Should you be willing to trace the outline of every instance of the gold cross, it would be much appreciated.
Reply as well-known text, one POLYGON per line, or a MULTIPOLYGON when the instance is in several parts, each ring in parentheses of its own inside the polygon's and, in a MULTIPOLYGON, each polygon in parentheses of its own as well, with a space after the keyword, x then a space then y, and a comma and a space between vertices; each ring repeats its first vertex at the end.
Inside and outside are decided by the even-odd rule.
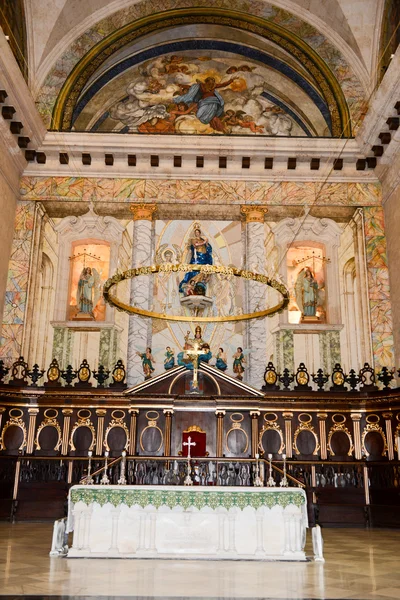
POLYGON ((199 390, 198 381, 198 372, 199 356, 204 353, 197 341, 194 344, 194 348, 186 351, 189 358, 193 364, 193 373, 192 390, 199 390))

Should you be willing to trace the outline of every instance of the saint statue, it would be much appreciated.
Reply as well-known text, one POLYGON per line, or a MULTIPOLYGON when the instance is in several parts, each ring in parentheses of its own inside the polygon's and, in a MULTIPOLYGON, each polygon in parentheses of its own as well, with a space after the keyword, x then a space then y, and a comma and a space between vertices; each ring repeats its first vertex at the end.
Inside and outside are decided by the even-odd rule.
POLYGON ((242 347, 238 347, 236 352, 233 357, 234 359, 233 366, 233 370, 235 374, 236 372, 236 377, 239 381, 243 379, 244 366, 243 365, 246 361, 245 362, 245 358, 242 347))
MULTIPOLYGON (((188 248, 190 252, 190 257, 189 264, 209 265, 213 264, 212 248, 207 239, 202 233, 200 227, 196 224, 193 231, 193 235, 189 238, 188 248)), ((199 272, 192 271, 185 274, 185 276, 179 285, 179 292, 185 295, 206 295, 206 288, 207 276, 199 272)))
POLYGON ((304 317, 315 317, 318 301, 318 283, 309 267, 306 267, 300 271, 297 278, 295 286, 295 294, 298 307, 304 317))
POLYGON ((223 349, 224 348, 219 348, 219 350, 217 354, 216 355, 216 365, 215 363, 216 368, 222 371, 226 371, 228 365, 227 364, 227 356, 223 349))
POLYGON ((164 362, 164 366, 165 370, 167 370, 171 369, 175 366, 175 362, 174 351, 170 348, 172 347, 167 346, 166 349, 164 362))
POLYGON ((101 287, 100 276, 98 272, 95 268, 88 267, 84 267, 80 275, 78 283, 76 300, 77 300, 78 315, 83 314, 89 315, 93 320, 95 317, 93 311, 101 295, 101 287))
POLYGON ((138 352, 135 353, 141 358, 142 362, 142 364, 143 372, 145 376, 145 380, 150 379, 152 374, 155 370, 153 366, 153 364, 155 361, 152 355, 151 347, 147 347, 145 352, 144 353, 138 352))
POLYGON ((196 326, 195 331, 195 336, 190 338, 190 331, 187 331, 185 338, 184 350, 177 355, 177 361, 179 366, 183 365, 189 369, 193 369, 193 364, 191 360, 188 355, 188 351, 198 349, 202 351, 198 358, 198 362, 204 362, 208 363, 212 357, 212 355, 209 344, 202 339, 202 331, 200 326, 196 326))

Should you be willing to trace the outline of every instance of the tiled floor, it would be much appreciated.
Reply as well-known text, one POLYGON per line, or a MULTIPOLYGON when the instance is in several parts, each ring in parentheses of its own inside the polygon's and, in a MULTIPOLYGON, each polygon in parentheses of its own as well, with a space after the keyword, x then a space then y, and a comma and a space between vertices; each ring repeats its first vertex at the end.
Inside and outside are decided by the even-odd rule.
POLYGON ((12 525, 0 522, 0 595, 14 598, 31 595, 37 600, 47 596, 59 596, 77 598, 113 597, 120 596, 137 600, 172 600, 176 598, 195 598, 199 600, 218 600, 223 598, 260 599, 338 599, 377 600, 400 599, 400 530, 377 530, 325 529, 323 533, 325 545, 325 563, 276 563, 237 561, 180 561, 104 559, 62 559, 48 557, 53 529, 50 524, 34 523, 12 525))

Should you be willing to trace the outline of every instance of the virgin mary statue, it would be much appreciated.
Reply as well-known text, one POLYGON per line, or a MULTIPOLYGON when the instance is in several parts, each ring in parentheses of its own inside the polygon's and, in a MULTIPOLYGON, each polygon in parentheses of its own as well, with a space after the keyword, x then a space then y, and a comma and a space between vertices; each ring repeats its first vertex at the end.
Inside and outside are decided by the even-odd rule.
MULTIPOLYGON (((212 247, 209 243, 207 238, 203 235, 199 226, 195 224, 192 235, 189 240, 188 247, 190 254, 189 264, 209 265, 213 265, 212 247)), ((185 276, 179 284, 179 292, 185 295, 205 295, 206 291, 206 284, 207 276, 197 271, 192 271, 185 274, 185 276)))

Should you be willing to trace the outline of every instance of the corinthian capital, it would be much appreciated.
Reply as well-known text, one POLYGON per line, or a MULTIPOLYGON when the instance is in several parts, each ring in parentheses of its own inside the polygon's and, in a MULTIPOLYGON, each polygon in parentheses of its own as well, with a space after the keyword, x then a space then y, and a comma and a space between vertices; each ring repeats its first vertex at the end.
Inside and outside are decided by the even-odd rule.
POLYGON ((132 212, 134 221, 139 220, 148 220, 152 221, 154 217, 154 214, 157 209, 157 205, 153 203, 149 203, 147 204, 131 204, 130 209, 132 212))
POLYGON ((265 218, 265 214, 268 212, 268 208, 263 205, 241 205, 241 213, 245 215, 246 223, 254 222, 258 222, 263 223, 265 218))

